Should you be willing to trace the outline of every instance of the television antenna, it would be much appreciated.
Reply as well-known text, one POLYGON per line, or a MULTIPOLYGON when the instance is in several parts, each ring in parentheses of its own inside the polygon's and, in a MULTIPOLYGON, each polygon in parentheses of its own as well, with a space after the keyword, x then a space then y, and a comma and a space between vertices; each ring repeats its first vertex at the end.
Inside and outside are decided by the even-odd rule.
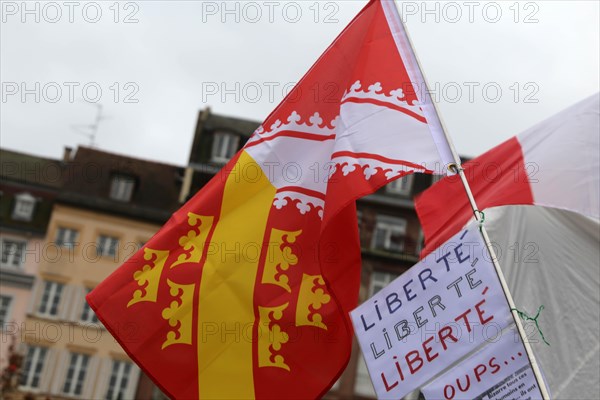
MULTIPOLYGON (((94 148, 96 145, 96 138, 100 122, 106 118, 103 114, 103 108, 102 104, 95 103, 90 105, 96 106, 96 115, 93 124, 84 124, 72 125, 72 128, 80 134, 87 137, 90 141, 88 146, 94 148)), ((89 105, 91 103, 85 102, 89 105)))

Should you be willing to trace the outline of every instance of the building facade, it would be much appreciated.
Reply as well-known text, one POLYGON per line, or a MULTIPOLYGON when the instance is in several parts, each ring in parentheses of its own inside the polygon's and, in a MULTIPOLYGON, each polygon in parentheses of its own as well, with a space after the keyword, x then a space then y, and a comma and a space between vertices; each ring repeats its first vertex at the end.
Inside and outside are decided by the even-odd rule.
MULTIPOLYGON (((164 395, 131 361, 113 338, 103 327, 85 301, 85 295, 136 252, 168 219, 181 205, 214 177, 259 126, 258 122, 214 114, 208 108, 200 112, 188 163, 185 168, 152 162, 81 147, 74 153, 67 148, 62 160, 28 159, 33 165, 47 163, 56 167, 59 177, 49 182, 26 182, 12 170, 2 176, 2 196, 0 204, 3 251, 0 317, 9 322, 7 332, 19 338, 24 359, 19 380, 21 392, 44 398, 163 399, 164 395), (18 213, 24 214, 33 197, 39 215, 28 222, 36 227, 24 228, 18 213), (19 243, 26 241, 29 257, 22 257, 19 243), (19 267, 14 264, 16 259, 23 260, 19 267)), ((376 192, 357 201, 357 207, 362 257, 360 301, 367 299, 417 262, 423 238, 412 198, 435 182, 430 175, 410 175, 393 182, 376 192)), ((375 397, 365 364, 355 341, 348 368, 325 397, 333 399, 370 399, 375 397)), ((136 326, 122 326, 122 334, 135 338, 136 326)), ((31 157, 14 153, 12 158, 31 157)))
POLYGON ((4 370, 9 362, 11 344, 18 342, 19 332, 23 327, 43 248, 44 240, 54 201, 60 188, 63 165, 60 161, 43 158, 0 149, 0 324, 0 370, 4 370))
MULTIPOLYGON (((61 163, 60 189, 55 198, 46 222, 47 228, 35 261, 36 266, 23 321, 19 328, 20 350, 24 356, 18 384, 21 393, 28 393, 40 398, 124 399, 137 397, 140 370, 128 357, 121 347, 103 327, 85 300, 86 294, 107 277, 149 240, 179 206, 179 196, 184 170, 177 167, 80 147, 74 155, 68 148, 61 163)), ((136 331, 145 327, 122 325, 120 334, 135 340, 136 331)))

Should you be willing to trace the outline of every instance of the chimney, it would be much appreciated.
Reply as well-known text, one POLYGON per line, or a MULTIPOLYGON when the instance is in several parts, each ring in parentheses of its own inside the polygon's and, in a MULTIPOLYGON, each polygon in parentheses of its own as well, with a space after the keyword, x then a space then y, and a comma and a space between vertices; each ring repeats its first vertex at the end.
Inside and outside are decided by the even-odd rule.
POLYGON ((212 111, 210 106, 206 106, 204 110, 201 111, 199 119, 203 122, 206 122, 211 114, 211 110, 212 111))
POLYGON ((185 203, 190 193, 190 192, 193 176, 194 171, 192 167, 186 167, 183 180, 182 186, 180 192, 179 201, 181 204, 185 203))
POLYGON ((63 157, 63 161, 65 162, 69 162, 71 159, 72 151, 73 151, 72 147, 66 146, 64 148, 63 157))

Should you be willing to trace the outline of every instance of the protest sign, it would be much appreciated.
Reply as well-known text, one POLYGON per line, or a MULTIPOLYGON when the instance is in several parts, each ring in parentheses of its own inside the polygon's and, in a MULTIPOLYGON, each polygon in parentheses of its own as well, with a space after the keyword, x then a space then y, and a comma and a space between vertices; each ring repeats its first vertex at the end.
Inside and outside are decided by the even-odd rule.
POLYGON ((513 399, 530 400, 542 398, 522 342, 517 330, 512 326, 506 330, 494 341, 486 345, 472 356, 421 389, 426 400, 469 400, 473 399, 482 400, 496 400, 513 399))
POLYGON ((351 312, 351 318, 378 398, 400 398, 422 385, 460 359, 487 342, 495 339, 512 321, 511 313, 489 256, 477 227, 472 226, 453 237, 437 250, 395 280, 370 299, 351 312))

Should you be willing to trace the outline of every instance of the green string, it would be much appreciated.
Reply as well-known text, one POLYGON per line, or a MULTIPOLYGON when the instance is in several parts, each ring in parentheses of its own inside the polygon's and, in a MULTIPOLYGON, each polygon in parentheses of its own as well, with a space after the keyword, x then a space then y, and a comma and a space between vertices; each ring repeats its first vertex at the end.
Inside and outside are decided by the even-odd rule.
POLYGON ((479 230, 482 231, 483 225, 485 221, 485 214, 484 212, 479 210, 475 210, 475 213, 479 215, 478 223, 479 225, 479 230))
POLYGON ((546 345, 550 346, 549 342, 545 339, 544 335, 538 323, 538 316, 539 318, 541 312, 544 308, 544 305, 541 305, 538 309, 537 313, 535 317, 531 317, 524 312, 519 310, 515 308, 512 308, 511 311, 516 311, 520 317, 521 318, 525 320, 535 321, 534 322, 536 327, 542 339, 545 343, 546 345))

